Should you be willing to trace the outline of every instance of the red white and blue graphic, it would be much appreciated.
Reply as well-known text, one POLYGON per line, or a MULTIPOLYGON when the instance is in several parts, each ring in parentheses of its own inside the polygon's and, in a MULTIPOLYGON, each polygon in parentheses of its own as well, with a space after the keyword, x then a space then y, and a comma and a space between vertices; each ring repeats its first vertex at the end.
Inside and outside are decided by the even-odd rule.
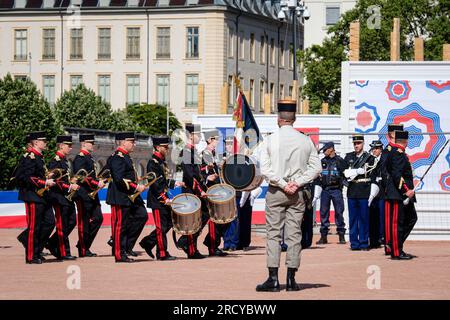
POLYGON ((355 131, 361 133, 367 133, 375 131, 380 120, 380 117, 375 106, 372 106, 364 102, 356 106, 355 105, 356 118, 356 122, 355 131))
POLYGON ((450 171, 446 171, 448 172, 443 173, 440 178, 439 183, 440 186, 442 190, 446 191, 450 191, 450 171))
POLYGON ((450 80, 438 80, 434 81, 432 80, 428 80, 430 81, 426 81, 426 87, 433 90, 438 93, 441 93, 447 90, 450 90, 450 80))
POLYGON ((408 99, 411 92, 411 88, 409 82, 407 81, 396 80, 393 80, 389 81, 385 91, 386 91, 387 95, 388 95, 388 99, 396 102, 399 103, 403 101, 408 99))
MULTIPOLYGON (((380 133, 387 133, 387 125, 391 123, 402 123, 406 131, 409 131, 411 135, 408 142, 407 153, 414 169, 424 166, 428 166, 432 163, 439 151, 447 140, 443 134, 420 134, 423 133, 441 133, 443 132, 440 126, 440 118, 438 114, 427 110, 417 103, 413 103, 402 109, 394 109, 389 112, 386 123, 380 131, 380 133)), ((388 143, 386 135, 380 135, 380 139, 386 144, 388 143)))
POLYGON ((359 80, 355 81, 355 82, 357 86, 362 88, 368 86, 369 82, 369 80, 359 80))
POLYGON ((414 176, 413 182, 415 187, 415 191, 421 191, 424 186, 424 180, 420 181, 420 177, 416 176, 414 176))

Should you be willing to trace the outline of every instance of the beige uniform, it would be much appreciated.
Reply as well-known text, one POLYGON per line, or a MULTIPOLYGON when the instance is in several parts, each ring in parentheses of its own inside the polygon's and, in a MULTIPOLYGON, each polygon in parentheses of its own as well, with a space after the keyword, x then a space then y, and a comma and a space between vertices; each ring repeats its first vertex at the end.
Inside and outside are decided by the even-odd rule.
POLYGON ((291 125, 281 126, 278 131, 266 138, 258 150, 261 164, 261 172, 268 182, 269 186, 266 199, 267 259, 267 266, 279 268, 281 250, 280 246, 282 226, 285 225, 285 241, 288 246, 286 261, 287 267, 298 269, 300 264, 301 238, 301 225, 305 208, 301 187, 315 179, 321 171, 321 165, 317 151, 310 138, 296 130, 291 125), (283 190, 289 181, 293 181, 300 185, 299 191, 293 195, 286 194, 283 190))

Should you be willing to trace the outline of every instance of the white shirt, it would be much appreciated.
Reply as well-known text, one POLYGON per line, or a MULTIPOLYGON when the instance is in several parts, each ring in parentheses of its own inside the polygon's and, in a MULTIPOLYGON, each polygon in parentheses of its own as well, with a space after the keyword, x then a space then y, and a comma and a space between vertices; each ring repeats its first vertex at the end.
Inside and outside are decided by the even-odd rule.
POLYGON ((258 149, 261 166, 261 174, 265 177, 269 184, 284 189, 288 181, 295 181, 300 187, 316 179, 321 171, 321 165, 318 153, 310 138, 294 129, 291 125, 285 125, 272 135, 266 137, 258 149))

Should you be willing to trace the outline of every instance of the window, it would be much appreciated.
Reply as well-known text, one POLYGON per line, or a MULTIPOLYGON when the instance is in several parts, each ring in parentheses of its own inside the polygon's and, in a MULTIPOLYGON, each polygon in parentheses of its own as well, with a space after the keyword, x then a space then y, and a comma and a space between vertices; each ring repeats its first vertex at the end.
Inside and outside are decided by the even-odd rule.
POLYGON ((52 105, 54 104, 55 100, 55 76, 53 75, 44 75, 43 78, 43 94, 46 100, 52 105))
POLYGON ((293 91, 293 86, 289 86, 289 87, 288 91, 289 89, 288 94, 291 99, 293 91))
POLYGON ((261 36, 260 49, 260 62, 261 64, 265 64, 266 60, 266 55, 265 40, 265 36, 261 36))
POLYGON ((326 24, 327 26, 336 24, 339 20, 340 16, 340 7, 335 5, 336 6, 327 6, 326 9, 326 24))
POLYGON ((72 90, 78 87, 78 85, 82 84, 83 83, 83 79, 82 75, 71 75, 70 78, 71 88, 72 90))
POLYGON ((234 38, 233 29, 230 28, 229 30, 228 45, 228 55, 229 57, 233 57, 234 55, 234 38))
POLYGON ((18 29, 16 30, 15 31, 15 49, 14 60, 19 61, 26 61, 27 59, 27 30, 25 29, 18 29))
POLYGON ((292 69, 293 69, 294 62, 293 45, 294 44, 290 43, 289 48, 289 68, 292 69))
POLYGON ((270 110, 273 111, 274 111, 275 102, 274 87, 274 83, 270 83, 270 110))
POLYGON ((70 59, 83 59, 83 38, 82 29, 71 29, 71 42, 70 55, 70 59))
POLYGON ((228 105, 233 105, 234 101, 234 95, 233 97, 234 87, 233 76, 229 75, 231 76, 228 76, 228 105))
POLYGON ((110 88, 111 86, 110 81, 111 83, 110 75, 99 75, 98 78, 98 94, 105 102, 109 103, 110 101, 110 88))
POLYGON ((137 103, 141 102, 140 101, 140 76, 138 75, 127 75, 127 104, 129 105, 137 103))
POLYGON ((138 27, 130 27, 128 28, 127 29, 127 47, 126 58, 129 59, 139 59, 140 57, 140 28, 138 27))
POLYGON ((274 38, 271 38, 270 47, 270 63, 271 65, 275 65, 275 42, 274 38))
POLYGON ((188 27, 187 30, 187 45, 186 58, 198 58, 199 56, 199 28, 197 27, 188 27))
POLYGON ((279 93, 279 99, 284 99, 284 84, 280 84, 279 93))
POLYGON ((244 48, 245 50, 244 45, 244 33, 242 30, 240 33, 240 38, 239 42, 240 40, 239 51, 239 57, 240 59, 244 59, 245 57, 244 48))
POLYGON ((259 100, 259 109, 262 113, 264 111, 264 107, 265 93, 265 83, 264 81, 260 81, 259 100))
POLYGON ((25 75, 15 75, 14 78, 16 80, 22 81, 26 81, 28 77, 25 75))
POLYGON ((167 59, 171 58, 170 57, 170 28, 168 27, 158 27, 157 30, 157 49, 156 58, 167 59))
POLYGON ((256 58, 255 57, 255 36, 252 32, 250 35, 250 61, 254 62, 256 58))
POLYGON ((249 84, 249 103, 251 108, 254 109, 254 80, 252 79, 250 79, 249 84))
POLYGON ((157 104, 160 105, 164 106, 168 106, 170 102, 169 96, 170 92, 170 76, 168 75, 158 75, 157 78, 157 104))
POLYGON ((109 28, 99 28, 98 31, 98 59, 101 60, 107 60, 111 59, 111 29, 109 28))
POLYGON ((43 29, 43 48, 42 59, 45 60, 54 60, 55 58, 55 29, 43 29))
POLYGON ((284 41, 280 41, 280 57, 279 55, 280 62, 280 66, 283 67, 285 66, 285 47, 284 47, 285 45, 284 41))
POLYGON ((186 108, 197 108, 198 106, 198 75, 196 74, 189 74, 187 75, 186 76, 186 102, 185 104, 186 108))

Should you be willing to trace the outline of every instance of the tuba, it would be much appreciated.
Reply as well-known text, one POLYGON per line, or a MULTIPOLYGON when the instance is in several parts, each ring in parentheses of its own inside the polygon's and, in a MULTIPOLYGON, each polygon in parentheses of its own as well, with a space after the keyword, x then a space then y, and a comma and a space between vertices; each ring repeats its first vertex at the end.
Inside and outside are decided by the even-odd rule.
MULTIPOLYGON (((102 170, 99 175, 98 175, 95 177, 99 180, 105 180, 105 184, 110 182, 112 179, 111 173, 109 169, 104 169, 106 170, 102 170)), ((102 188, 96 188, 95 190, 89 193, 88 194, 89 197, 94 200, 97 194, 101 189, 102 188)))
MULTIPOLYGON (((57 168, 50 170, 46 169, 45 174, 46 179, 54 178, 55 180, 59 180, 68 175, 68 173, 65 173, 64 175, 64 170, 59 168, 57 168)), ((46 191, 50 190, 50 186, 45 186, 45 187, 40 189, 36 192, 38 196, 42 197, 46 191)))
MULTIPOLYGON (((75 175, 70 178, 71 181, 76 180, 74 183, 78 184, 83 182, 87 177, 95 171, 93 170, 89 173, 84 169, 80 169, 75 175)), ((77 190, 71 190, 67 196, 66 197, 67 200, 72 201, 73 201, 73 196, 76 194, 77 190)))
MULTIPOLYGON (((144 185, 146 189, 147 188, 149 187, 159 179, 163 177, 161 176, 157 177, 155 173, 153 172, 149 172, 139 179, 139 181, 146 180, 147 180, 147 183, 144 185)), ((138 196, 142 193, 142 191, 138 191, 133 194, 128 196, 132 203, 133 202, 134 204, 134 202, 138 196)), ((128 179, 123 179, 128 191, 130 188, 130 184, 132 181, 128 179)))

